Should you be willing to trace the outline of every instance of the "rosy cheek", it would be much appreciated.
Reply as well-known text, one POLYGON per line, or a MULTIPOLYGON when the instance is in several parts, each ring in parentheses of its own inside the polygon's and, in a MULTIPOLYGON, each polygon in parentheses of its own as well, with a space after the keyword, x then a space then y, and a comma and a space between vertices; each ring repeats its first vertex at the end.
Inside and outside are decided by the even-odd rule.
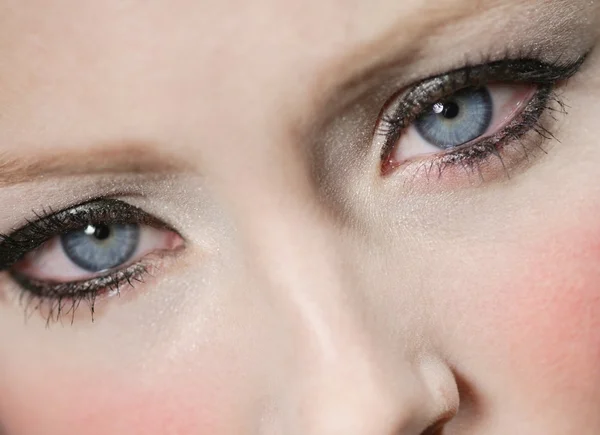
POLYGON ((89 435, 122 434, 139 435, 178 434, 213 434, 236 433, 229 426, 236 421, 230 413, 233 407, 230 399, 224 393, 224 389, 207 382, 204 389, 200 378, 190 382, 157 380, 155 384, 151 382, 144 386, 134 384, 126 379, 97 375, 76 375, 63 373, 59 376, 53 376, 51 380, 33 379, 17 382, 18 389, 7 390, 0 384, 0 390, 5 392, 4 398, 0 398, 0 422, 3 417, 6 433, 12 435, 63 435, 68 433, 89 435))
POLYGON ((485 342, 493 355, 495 365, 515 377, 512 381, 531 390, 562 391, 575 390, 587 397, 600 399, 600 283, 600 229, 591 232, 589 227, 564 231, 524 241, 518 250, 512 250, 513 258, 499 262, 507 267, 505 277, 486 302, 482 314, 485 319, 482 326, 488 331, 477 333, 485 335, 485 342))

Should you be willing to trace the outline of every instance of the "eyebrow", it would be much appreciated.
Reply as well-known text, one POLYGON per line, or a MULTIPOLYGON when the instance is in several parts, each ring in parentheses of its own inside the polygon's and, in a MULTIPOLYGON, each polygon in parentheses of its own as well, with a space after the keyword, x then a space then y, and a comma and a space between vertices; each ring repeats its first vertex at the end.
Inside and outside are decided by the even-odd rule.
POLYGON ((28 157, 27 159, 12 157, 7 154, 0 154, 0 188, 38 180, 42 178, 74 175, 109 174, 142 174, 146 173, 151 174, 186 172, 190 170, 190 165, 169 155, 160 152, 149 144, 131 143, 119 143, 83 150, 61 150, 59 154, 50 154, 28 157))
MULTIPOLYGON (((421 54, 426 42, 432 34, 440 35, 440 30, 478 17, 495 9, 510 10, 526 6, 517 0, 448 0, 427 2, 400 17, 374 39, 361 44, 349 54, 338 59, 320 74, 315 86, 317 99, 313 101, 312 113, 319 113, 319 119, 326 123, 348 105, 354 102, 384 77, 388 77, 393 69, 396 74, 400 72, 403 65, 408 65, 415 62, 421 54)), ((539 24, 550 17, 554 17, 562 11, 566 0, 550 0, 540 15, 539 24)), ((551 34, 557 29, 552 29, 547 32, 551 34)))
MULTIPOLYGON (((439 28, 477 15, 481 13, 483 1, 450 1, 444 2, 446 6, 440 6, 440 2, 427 3, 423 6, 411 11, 409 15, 404 15, 393 22, 391 26, 375 39, 367 42, 360 46, 348 55, 339 59, 322 74, 317 86, 318 90, 315 94, 322 97, 316 104, 330 106, 327 111, 335 112, 346 103, 354 99, 361 89, 369 88, 371 84, 377 80, 382 72, 393 66, 411 63, 417 56, 421 49, 421 44, 431 32, 431 28, 439 28), (397 39, 402 39, 403 43, 399 44, 397 39)), ((499 0, 492 0, 491 5, 497 4, 499 0)))

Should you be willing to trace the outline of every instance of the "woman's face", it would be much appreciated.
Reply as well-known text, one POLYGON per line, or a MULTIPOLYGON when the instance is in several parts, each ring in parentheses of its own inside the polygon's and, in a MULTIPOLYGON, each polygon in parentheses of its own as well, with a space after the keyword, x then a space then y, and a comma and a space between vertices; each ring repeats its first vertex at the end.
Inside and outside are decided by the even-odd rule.
POLYGON ((1 435, 183 434, 421 435, 600 434, 600 123, 600 3, 592 0, 472 0, 139 1, 4 1, 0 11, 0 342, 0 431, 1 435))

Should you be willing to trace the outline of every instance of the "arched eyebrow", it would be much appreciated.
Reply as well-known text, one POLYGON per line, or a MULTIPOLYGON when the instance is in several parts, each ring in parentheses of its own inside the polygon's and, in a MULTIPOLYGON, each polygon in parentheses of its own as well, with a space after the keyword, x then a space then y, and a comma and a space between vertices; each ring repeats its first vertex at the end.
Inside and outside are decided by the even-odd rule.
POLYGON ((111 174, 154 174, 181 173, 191 171, 191 167, 187 162, 180 160, 176 157, 159 151, 158 147, 151 144, 135 143, 112 143, 79 150, 62 150, 58 153, 47 153, 39 155, 29 155, 25 158, 10 157, 6 154, 0 154, 0 188, 11 186, 50 177, 60 177, 74 175, 111 174))
MULTIPOLYGON (((554 0, 525 2, 517 0, 425 0, 418 3, 418 7, 407 7, 407 13, 396 19, 390 26, 374 39, 366 42, 347 54, 334 61, 317 79, 314 94, 318 96, 318 101, 314 101, 314 108, 323 108, 318 118, 326 120, 333 116, 388 74, 392 68, 396 71, 418 59, 426 42, 434 35, 440 36, 447 27, 464 23, 474 23, 485 14, 489 14, 493 11, 505 19, 512 17, 516 20, 521 19, 524 13, 535 7, 536 13, 529 21, 530 32, 520 35, 511 34, 512 42, 518 44, 521 37, 522 44, 540 42, 563 37, 565 28, 576 32, 575 28, 587 15, 589 24, 590 13, 600 9, 583 0, 554 0)), ((486 30, 483 26, 481 32, 486 30)))
POLYGON ((426 1, 418 8, 409 8, 409 13, 396 19, 391 26, 375 39, 367 42, 335 63, 324 76, 341 78, 339 86, 347 88, 352 87, 378 72, 382 68, 391 64, 405 63, 414 57, 418 52, 426 34, 431 33, 431 29, 443 28, 449 24, 473 17, 481 13, 484 4, 497 4, 498 0, 477 1, 465 0, 448 0, 450 1, 432 2, 426 1))

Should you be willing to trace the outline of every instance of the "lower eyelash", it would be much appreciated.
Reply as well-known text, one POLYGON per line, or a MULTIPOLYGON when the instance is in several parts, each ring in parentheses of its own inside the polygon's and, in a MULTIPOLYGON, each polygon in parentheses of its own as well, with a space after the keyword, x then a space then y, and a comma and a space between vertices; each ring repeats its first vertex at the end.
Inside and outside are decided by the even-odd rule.
POLYGON ((60 321, 64 317, 71 318, 71 325, 74 321, 75 314, 82 302, 87 303, 93 323, 95 319, 95 308, 97 299, 102 296, 119 295, 124 285, 134 288, 137 283, 144 283, 145 277, 150 274, 150 261, 141 261, 124 269, 111 272, 86 281, 61 283, 60 285, 33 281, 29 278, 24 278, 15 272, 10 272, 10 276, 20 287, 19 301, 25 311, 25 318, 28 319, 36 311, 41 313, 45 319, 47 327, 52 323, 60 321))
POLYGON ((558 115, 567 115, 566 105, 560 96, 555 92, 551 86, 546 86, 539 89, 522 113, 496 134, 480 141, 475 144, 467 144, 433 158, 429 161, 420 163, 421 167, 417 171, 425 169, 429 178, 432 172, 437 174, 438 178, 442 176, 445 170, 452 166, 457 165, 470 174, 478 174, 481 180, 485 182, 481 166, 493 158, 499 159, 506 177, 510 179, 510 167, 505 164, 503 153, 505 154, 507 145, 517 147, 523 152, 523 157, 527 159, 531 151, 538 150, 546 152, 542 146, 544 140, 558 140, 551 131, 543 125, 542 117, 546 113, 551 113, 552 118, 556 120, 558 115), (534 133, 538 135, 538 141, 532 138, 528 140, 524 139, 528 133, 534 133))

